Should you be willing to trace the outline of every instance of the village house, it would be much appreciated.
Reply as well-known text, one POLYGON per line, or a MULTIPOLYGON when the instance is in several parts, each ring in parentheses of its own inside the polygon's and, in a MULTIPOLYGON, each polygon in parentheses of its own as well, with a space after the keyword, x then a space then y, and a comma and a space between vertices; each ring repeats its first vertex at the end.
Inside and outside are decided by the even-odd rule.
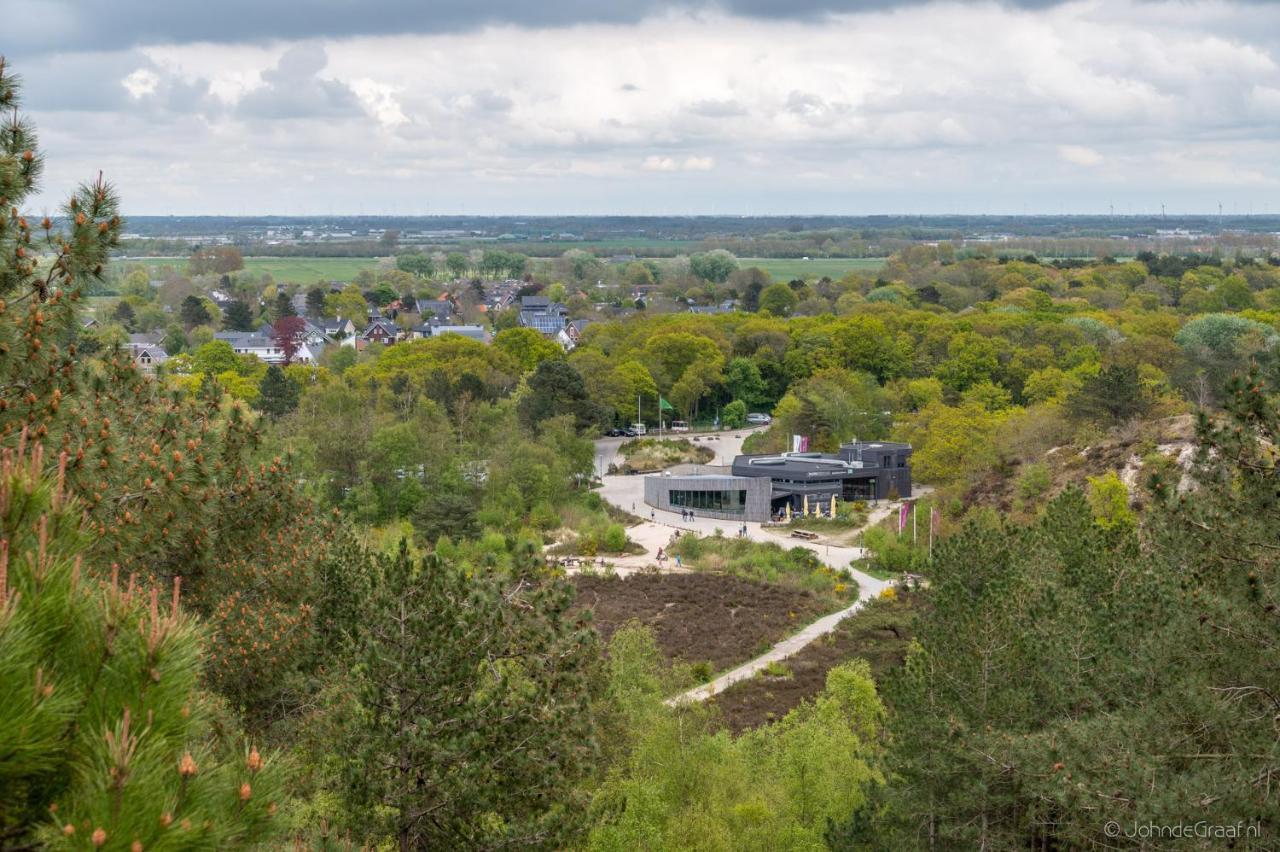
POLYGON ((336 317, 338 318, 321 320, 318 327, 331 341, 340 345, 355 347, 359 329, 350 318, 336 317))
POLYGON ((522 327, 533 328, 547 337, 556 337, 565 327, 568 311, 564 305, 550 300, 546 297, 529 295, 521 298, 518 323, 522 327))
MULTIPOLYGON (((226 341, 237 354, 245 354, 252 355, 269 364, 283 364, 285 360, 285 351, 272 336, 258 332, 219 332, 214 335, 214 339, 226 341)), ((316 361, 315 355, 306 342, 300 342, 292 360, 293 363, 312 364, 316 361)))
POLYGON ((393 345, 400 337, 400 328, 392 321, 383 317, 374 317, 359 337, 367 344, 375 343, 383 345, 393 345))
POLYGON ((688 312, 692 314, 707 315, 714 315, 734 312, 737 308, 737 304, 735 300, 731 299, 727 299, 717 304, 705 306, 695 305, 688 306, 688 312))
POLYGON ((556 334, 556 339, 566 352, 571 351, 580 343, 583 330, 592 321, 587 319, 579 319, 566 322, 565 326, 556 334))
POLYGON ((491 337, 484 327, 476 325, 441 325, 431 327, 431 337, 437 337, 447 334, 455 334, 474 339, 487 344, 491 342, 491 337))
POLYGON ((131 334, 126 345, 134 364, 145 373, 154 373, 157 366, 167 361, 169 357, 162 345, 162 339, 159 335, 151 334, 131 334))

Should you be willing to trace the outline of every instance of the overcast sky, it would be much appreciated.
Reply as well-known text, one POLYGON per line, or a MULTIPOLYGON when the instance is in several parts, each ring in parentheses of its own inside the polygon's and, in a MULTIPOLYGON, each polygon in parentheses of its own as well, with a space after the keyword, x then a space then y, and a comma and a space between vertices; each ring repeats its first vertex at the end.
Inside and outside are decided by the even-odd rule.
POLYGON ((0 0, 0 20, 37 22, 0 36, 0 50, 25 80, 25 109, 37 121, 48 160, 44 192, 33 207, 54 207, 74 183, 104 169, 132 214, 947 213, 1066 213, 1187 212, 1280 212, 1280 3, 1117 0, 1074 2, 895 2, 891 0, 732 0, 715 4, 637 0, 311 0, 181 0, 96 3, 0 0))

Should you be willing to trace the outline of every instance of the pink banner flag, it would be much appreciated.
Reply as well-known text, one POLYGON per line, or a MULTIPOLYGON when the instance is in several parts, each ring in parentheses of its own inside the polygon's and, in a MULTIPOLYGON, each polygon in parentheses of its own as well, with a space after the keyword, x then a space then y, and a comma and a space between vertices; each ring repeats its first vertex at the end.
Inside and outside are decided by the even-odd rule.
POLYGON ((937 508, 933 507, 930 512, 930 526, 931 536, 939 522, 939 516, 937 508))
POLYGON ((903 502, 900 508, 899 519, 899 535, 905 531, 911 503, 903 502))

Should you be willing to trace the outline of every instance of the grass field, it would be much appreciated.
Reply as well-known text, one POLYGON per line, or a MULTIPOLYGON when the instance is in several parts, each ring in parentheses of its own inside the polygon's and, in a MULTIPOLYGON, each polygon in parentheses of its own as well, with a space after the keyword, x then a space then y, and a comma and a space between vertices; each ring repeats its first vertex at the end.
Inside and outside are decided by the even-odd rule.
POLYGON ((803 279, 813 280, 826 276, 837 280, 850 271, 873 273, 881 269, 886 262, 886 258, 816 258, 807 260, 792 258, 739 258, 740 267, 758 267, 768 272, 775 278, 781 280, 803 279))
MULTIPOLYGON (((276 281, 284 283, 313 284, 321 279, 335 281, 349 281, 361 270, 377 268, 380 258, 295 258, 249 257, 245 259, 245 271, 257 274, 270 274, 276 281)), ((140 264, 150 268, 174 266, 185 272, 185 258, 140 258, 116 261, 124 265, 140 264)))
MULTIPOLYGON (((246 257, 245 270, 257 274, 270 274, 277 282, 310 285, 320 280, 349 281, 362 270, 377 268, 382 258, 304 258, 246 257)), ((741 267, 758 266, 780 280, 790 280, 796 278, 811 280, 826 276, 837 280, 851 270, 874 272, 883 267, 885 260, 880 258, 861 258, 853 259, 819 258, 808 260, 789 258, 740 258, 741 267)), ((122 265, 140 264, 152 269, 166 266, 174 266, 185 272, 185 258, 140 258, 118 260, 122 265)))

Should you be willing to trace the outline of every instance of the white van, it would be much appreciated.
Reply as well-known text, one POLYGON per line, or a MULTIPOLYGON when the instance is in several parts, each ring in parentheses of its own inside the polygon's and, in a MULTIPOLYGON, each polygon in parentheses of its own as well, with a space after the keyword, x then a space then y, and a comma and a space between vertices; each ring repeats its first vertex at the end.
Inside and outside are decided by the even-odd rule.
POLYGON ((690 432, 690 425, 685 421, 677 420, 670 423, 670 431, 675 432, 690 432))
POLYGON ((646 427, 644 423, 632 423, 630 429, 637 436, 644 436, 646 433, 646 427))

